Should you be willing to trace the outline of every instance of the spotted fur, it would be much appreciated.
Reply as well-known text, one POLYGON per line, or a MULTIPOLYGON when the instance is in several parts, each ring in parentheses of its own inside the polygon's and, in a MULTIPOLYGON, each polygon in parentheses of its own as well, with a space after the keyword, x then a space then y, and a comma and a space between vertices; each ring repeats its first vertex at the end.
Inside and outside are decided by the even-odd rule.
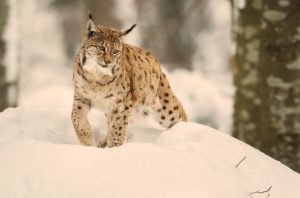
POLYGON ((161 70, 158 60, 149 52, 137 47, 127 44, 122 41, 122 37, 129 33, 133 29, 135 25, 125 31, 121 31, 111 28, 96 25, 90 15, 83 44, 77 56, 74 64, 73 77, 75 89, 74 99, 72 111, 72 119, 74 128, 80 142, 85 145, 92 145, 94 140, 91 126, 88 121, 87 115, 91 107, 104 111, 107 119, 108 132, 106 138, 98 143, 99 147, 112 147, 121 145, 125 142, 128 123, 133 110, 143 107, 149 107, 157 120, 164 128, 169 128, 180 121, 187 121, 187 116, 181 104, 172 91, 165 75, 161 70))

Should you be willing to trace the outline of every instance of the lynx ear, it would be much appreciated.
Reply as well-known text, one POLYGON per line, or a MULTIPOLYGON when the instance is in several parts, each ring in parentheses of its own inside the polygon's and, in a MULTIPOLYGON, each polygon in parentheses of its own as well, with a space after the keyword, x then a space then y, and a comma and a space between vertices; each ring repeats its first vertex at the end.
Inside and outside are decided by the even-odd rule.
POLYGON ((93 18, 90 12, 89 11, 88 16, 89 18, 87 23, 86 34, 88 38, 89 38, 95 35, 95 34, 97 30, 97 26, 93 19, 93 18))
POLYGON ((123 31, 122 30, 120 35, 121 37, 127 35, 129 33, 135 28, 137 24, 132 25, 129 29, 123 31))

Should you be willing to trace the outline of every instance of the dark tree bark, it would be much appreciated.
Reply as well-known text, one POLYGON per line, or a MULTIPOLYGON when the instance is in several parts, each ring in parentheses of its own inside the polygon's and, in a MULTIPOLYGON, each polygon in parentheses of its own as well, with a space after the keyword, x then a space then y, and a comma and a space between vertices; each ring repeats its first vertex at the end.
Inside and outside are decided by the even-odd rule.
POLYGON ((8 85, 5 79, 5 67, 3 63, 3 59, 5 50, 5 43, 2 38, 3 33, 6 20, 7 16, 7 9, 8 9, 6 0, 0 0, 0 111, 2 111, 6 108, 8 107, 8 85))
POLYGON ((237 48, 235 60, 235 66, 233 71, 236 88, 233 134, 234 136, 259 149, 265 153, 279 160, 293 169, 300 172, 300 2, 296 0, 272 1, 274 0, 248 0, 244 9, 240 10, 236 39, 237 43, 237 48))

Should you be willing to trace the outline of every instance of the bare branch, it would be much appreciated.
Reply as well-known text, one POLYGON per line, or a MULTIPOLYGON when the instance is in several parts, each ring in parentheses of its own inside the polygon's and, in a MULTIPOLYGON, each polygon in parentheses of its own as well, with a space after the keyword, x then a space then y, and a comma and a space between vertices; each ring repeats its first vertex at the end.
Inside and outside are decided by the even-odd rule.
POLYGON ((236 168, 246 159, 246 155, 245 157, 243 157, 235 167, 236 168))
POLYGON ((263 193, 269 192, 271 190, 272 186, 270 186, 267 190, 263 191, 260 191, 258 190, 254 192, 248 194, 250 195, 258 193, 262 194, 263 193))

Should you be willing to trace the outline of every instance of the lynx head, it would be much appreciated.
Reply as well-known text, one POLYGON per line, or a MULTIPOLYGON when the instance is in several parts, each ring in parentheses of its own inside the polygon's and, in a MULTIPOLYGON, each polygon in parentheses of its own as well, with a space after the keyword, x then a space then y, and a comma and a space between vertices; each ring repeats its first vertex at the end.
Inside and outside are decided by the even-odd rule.
POLYGON ((135 24, 125 31, 121 31, 111 28, 97 25, 93 19, 91 14, 89 14, 89 18, 87 24, 86 32, 83 45, 82 50, 80 57, 81 66, 86 70, 94 73, 95 72, 100 71, 104 75, 108 75, 113 76, 116 70, 120 65, 121 56, 122 52, 122 37, 128 34, 137 25, 135 24))

